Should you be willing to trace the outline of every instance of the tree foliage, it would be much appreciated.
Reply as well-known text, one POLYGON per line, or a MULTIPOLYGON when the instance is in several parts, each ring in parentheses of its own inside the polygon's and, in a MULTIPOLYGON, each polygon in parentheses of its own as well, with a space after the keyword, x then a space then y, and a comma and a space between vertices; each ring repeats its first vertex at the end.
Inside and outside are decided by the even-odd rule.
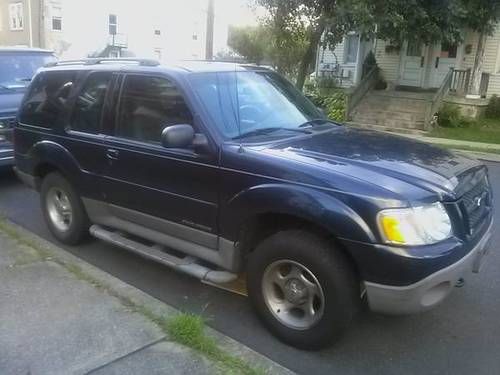
POLYGON ((277 37, 277 30, 267 23, 263 23, 262 25, 254 27, 231 27, 229 33, 228 44, 230 48, 251 63, 271 65, 281 73, 291 77, 296 75, 298 66, 304 50, 304 31, 300 29, 296 30, 289 38, 281 38, 277 37))

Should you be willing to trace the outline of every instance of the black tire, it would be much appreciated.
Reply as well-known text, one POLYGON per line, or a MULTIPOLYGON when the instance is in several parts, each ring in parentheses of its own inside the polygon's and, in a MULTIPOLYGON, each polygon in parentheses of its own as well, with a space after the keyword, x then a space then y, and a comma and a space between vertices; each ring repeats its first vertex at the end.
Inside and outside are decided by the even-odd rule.
POLYGON ((61 242, 68 245, 78 245, 88 238, 90 223, 85 209, 79 195, 70 183, 58 172, 54 172, 49 174, 43 179, 40 192, 41 200, 41 206, 44 217, 51 233, 61 242), (49 207, 48 196, 52 189, 58 189, 66 194, 72 211, 72 219, 66 230, 62 230, 55 225, 49 213, 49 207))
POLYGON ((285 230, 277 233, 267 238, 258 245, 254 252, 250 254, 247 266, 247 285, 249 297, 259 317, 271 332, 282 341, 290 345, 301 349, 314 350, 328 346, 340 337, 349 325, 358 311, 360 305, 359 282, 350 263, 343 253, 334 247, 331 241, 306 231, 298 230, 285 230), (324 298, 323 312, 318 321, 306 329, 297 329, 291 328, 278 320, 266 303, 263 285, 266 269, 283 260, 288 260, 304 266, 314 275, 322 290, 324 298))

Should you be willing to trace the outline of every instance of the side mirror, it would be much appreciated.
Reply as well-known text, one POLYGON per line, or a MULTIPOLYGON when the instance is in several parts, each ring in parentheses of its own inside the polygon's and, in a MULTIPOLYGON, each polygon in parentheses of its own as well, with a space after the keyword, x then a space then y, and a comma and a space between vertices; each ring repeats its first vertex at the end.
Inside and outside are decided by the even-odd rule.
POLYGON ((163 129, 161 136, 161 143, 164 148, 187 148, 192 147, 198 153, 210 153, 210 147, 207 137, 203 134, 199 133, 195 133, 193 127, 187 124, 170 125, 163 129))
POLYGON ((194 140, 195 136, 194 130, 192 126, 187 124, 181 124, 169 126, 163 129, 161 136, 161 142, 163 147, 168 148, 186 148, 192 145, 194 140))

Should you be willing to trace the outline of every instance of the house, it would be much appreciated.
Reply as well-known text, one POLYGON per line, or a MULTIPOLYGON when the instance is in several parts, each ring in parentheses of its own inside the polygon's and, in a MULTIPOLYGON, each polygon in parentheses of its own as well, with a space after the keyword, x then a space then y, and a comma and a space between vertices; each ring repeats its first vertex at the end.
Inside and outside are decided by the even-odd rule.
POLYGON ((62 0, 0 0, 0 45, 8 46, 21 45, 51 49, 62 59, 76 59, 89 56, 114 57, 121 57, 133 55, 154 58, 165 61, 171 59, 202 59, 205 55, 206 12, 200 5, 206 3, 202 0, 192 1, 182 6, 177 6, 171 2, 165 2, 154 0, 142 0, 140 4, 121 0, 88 0, 84 1, 62 0))
POLYGON ((472 95, 471 73, 474 65, 479 35, 471 30, 467 32, 463 43, 456 45, 445 43, 437 43, 433 45, 405 41, 400 45, 394 45, 387 41, 379 39, 371 41, 363 40, 359 34, 350 33, 332 50, 322 48, 318 49, 315 75, 319 78, 324 77, 334 78, 339 86, 349 88, 354 95, 348 109, 349 117, 355 122, 367 125, 427 129, 433 116, 444 101, 457 104, 466 115, 477 116, 487 104, 487 99, 493 95, 500 95, 500 26, 492 35, 487 37, 480 81, 480 89, 478 95, 472 95), (378 65, 377 79, 369 75, 363 64, 367 55, 372 50, 378 65), (387 83, 386 90, 374 90, 375 81, 381 79, 387 83), (366 80, 373 80, 369 84, 366 80))

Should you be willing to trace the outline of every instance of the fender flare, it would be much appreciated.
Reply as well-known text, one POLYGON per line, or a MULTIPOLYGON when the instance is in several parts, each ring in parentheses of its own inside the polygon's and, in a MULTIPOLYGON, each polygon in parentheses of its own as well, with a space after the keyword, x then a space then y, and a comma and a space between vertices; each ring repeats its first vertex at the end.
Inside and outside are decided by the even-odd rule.
POLYGON ((28 158, 33 161, 33 169, 31 172, 36 178, 40 178, 36 174, 37 169, 42 165, 47 164, 52 166, 58 170, 75 184, 79 185, 81 181, 81 173, 82 171, 77 161, 71 153, 66 148, 55 142, 47 140, 43 140, 34 144, 28 153, 28 158))
POLYGON ((221 216, 222 220, 221 228, 228 228, 227 232, 228 238, 237 238, 242 225, 253 217, 263 214, 284 214, 296 217, 313 223, 323 228, 338 238, 342 238, 364 242, 375 242, 376 238, 369 226, 361 216, 346 204, 328 192, 306 186, 285 184, 264 184, 249 188, 239 193, 229 200, 224 208, 225 214, 221 216))

